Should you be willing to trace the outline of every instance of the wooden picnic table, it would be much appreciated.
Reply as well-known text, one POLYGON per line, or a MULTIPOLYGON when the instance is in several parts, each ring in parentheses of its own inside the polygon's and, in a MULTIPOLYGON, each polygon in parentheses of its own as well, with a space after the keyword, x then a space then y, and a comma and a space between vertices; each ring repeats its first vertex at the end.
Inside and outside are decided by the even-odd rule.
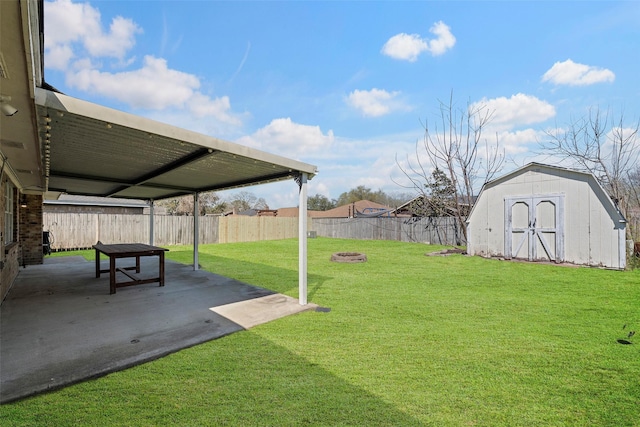
POLYGON ((116 293, 116 288, 148 283, 159 282, 159 286, 164 286, 164 263, 165 253, 168 249, 149 245, 136 243, 116 244, 104 244, 99 242, 92 247, 96 250, 95 256, 96 278, 99 278, 101 273, 109 272, 110 276, 110 294, 116 293), (159 264, 158 277, 144 278, 136 275, 140 273, 140 257, 159 256, 159 264), (136 260, 135 266, 124 267, 116 268, 116 259, 123 258, 135 258, 136 260), (106 254, 109 258, 109 269, 100 269, 100 253, 106 254), (123 282, 116 282, 116 276, 117 272, 121 272, 132 280, 123 282), (131 272, 135 269, 135 273, 131 272))

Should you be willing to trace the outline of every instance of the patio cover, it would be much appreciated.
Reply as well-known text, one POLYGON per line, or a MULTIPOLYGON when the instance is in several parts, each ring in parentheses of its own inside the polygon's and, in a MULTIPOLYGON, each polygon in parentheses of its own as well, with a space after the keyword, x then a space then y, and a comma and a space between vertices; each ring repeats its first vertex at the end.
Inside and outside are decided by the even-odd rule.
POLYGON ((216 191, 295 178, 305 173, 309 179, 317 172, 315 166, 271 154, 81 100, 41 88, 36 88, 35 96, 40 136, 42 142, 46 187, 50 192, 131 199, 155 200, 209 191, 216 191))

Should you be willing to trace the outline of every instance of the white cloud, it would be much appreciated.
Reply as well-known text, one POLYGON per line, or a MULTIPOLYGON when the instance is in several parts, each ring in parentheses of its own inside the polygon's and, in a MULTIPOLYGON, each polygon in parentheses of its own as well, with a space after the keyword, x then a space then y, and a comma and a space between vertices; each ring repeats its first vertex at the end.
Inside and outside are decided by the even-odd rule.
POLYGON ((70 87, 119 101, 137 109, 157 111, 172 109, 177 116, 178 110, 187 112, 196 119, 207 117, 213 118, 222 126, 241 126, 242 122, 237 114, 232 113, 230 99, 226 96, 212 97, 200 91, 201 83, 197 76, 170 68, 165 59, 148 55, 144 57, 142 63, 136 68, 135 56, 127 57, 135 45, 135 36, 143 30, 132 20, 117 16, 111 22, 108 31, 104 31, 99 10, 86 3, 73 3, 69 0, 45 1, 46 24, 45 29, 45 67, 65 72, 66 84, 70 87), (118 60, 114 64, 120 69, 134 68, 126 71, 112 72, 104 71, 102 61, 105 57, 118 60))
POLYGON ((238 143, 267 151, 284 156, 298 158, 308 156, 313 153, 321 152, 329 149, 332 145, 334 141, 333 131, 329 130, 327 134, 323 134, 319 126, 302 125, 294 122, 289 118, 281 118, 273 120, 266 126, 258 130, 251 135, 243 137, 237 140, 238 143))
POLYGON ((509 98, 501 97, 490 99, 484 98, 477 102, 470 105, 471 109, 485 108, 488 112, 492 114, 490 125, 499 129, 510 129, 522 125, 526 125, 543 122, 556 115, 556 111, 554 106, 545 101, 541 100, 534 96, 518 93, 509 98))
POLYGON ((210 117, 214 117, 225 123, 241 126, 241 119, 230 113, 231 109, 230 101, 228 96, 223 96, 218 98, 212 99, 208 96, 198 93, 194 93, 189 99, 186 104, 190 112, 197 118, 210 117))
POLYGON ((72 48, 68 45, 58 44, 60 45, 55 45, 49 48, 46 53, 46 61, 47 67, 52 69, 59 70, 65 70, 68 66, 70 62, 74 55, 72 48))
POLYGON ((71 57, 69 53, 73 44, 83 47, 91 57, 110 57, 122 60, 126 54, 135 44, 135 35, 143 31, 132 20, 117 16, 112 21, 108 32, 103 31, 100 12, 87 3, 73 3, 69 0, 60 0, 53 2, 45 2, 46 26, 45 46, 47 58, 47 66, 61 70, 65 69, 71 57))
POLYGON ((406 60, 412 62, 416 61, 420 53, 428 49, 428 43, 421 38, 418 34, 412 34, 400 33, 390 38, 385 44, 382 49, 382 53, 395 59, 406 60))
POLYGON ((110 32, 105 34, 101 31, 95 35, 87 34, 84 41, 85 46, 90 54, 97 57, 102 56, 121 58, 135 45, 135 34, 142 31, 133 21, 118 16, 114 18, 110 26, 110 32))
POLYGON ((542 77, 542 82, 550 82, 556 85, 585 86, 599 83, 612 82, 615 80, 615 75, 611 70, 583 64, 576 63, 569 59, 563 62, 556 62, 542 77))
POLYGON ((390 38, 384 45, 382 49, 382 53, 395 59, 404 60, 415 62, 420 54, 425 51, 430 53, 434 56, 438 56, 443 54, 454 46, 456 42, 456 37, 450 32, 450 27, 441 21, 438 21, 428 30, 438 37, 430 40, 422 37, 418 34, 412 34, 400 33, 390 38))
MULTIPOLYGON (((331 132, 332 144, 325 147, 303 153, 301 160, 317 166, 319 173, 309 183, 309 196, 319 193, 329 198, 337 198, 342 193, 359 185, 363 185, 374 190, 381 189, 388 193, 407 192, 408 190, 395 183, 407 180, 396 162, 396 154, 401 164, 406 156, 413 156, 415 152, 415 141, 420 138, 423 131, 419 128, 412 132, 400 135, 390 135, 372 139, 351 139, 334 137, 331 132)), ((271 207, 298 206, 298 188, 290 182, 255 187, 249 190, 265 198, 271 207)), ((269 140, 265 139, 263 144, 258 147, 273 151, 269 144, 269 140)), ((247 142, 248 138, 243 138, 240 142, 247 142)))
POLYGON ((45 42, 45 48, 50 48, 57 45, 80 41, 89 34, 100 32, 100 14, 98 10, 85 3, 73 3, 69 0, 44 1, 44 11, 46 19, 46 24, 45 29, 46 33, 45 42))
POLYGON ((438 56, 443 54, 454 46, 456 42, 456 37, 450 32, 450 27, 445 24, 441 21, 439 21, 432 26, 429 31, 438 37, 435 39, 429 40, 429 52, 434 56, 438 56))
POLYGON ((328 198, 330 198, 330 192, 328 186, 321 182, 315 184, 312 179, 312 181, 313 185, 310 185, 310 189, 314 191, 311 195, 320 194, 328 198))
POLYGON ((396 99, 400 93, 396 91, 392 92, 388 92, 381 89, 374 88, 370 91, 362 90, 355 90, 347 96, 346 102, 353 107, 361 112, 364 116, 371 117, 379 117, 390 113, 396 110, 408 110, 409 108, 401 102, 396 99))
POLYGON ((482 112, 492 114, 491 119, 483 130, 483 140, 478 155, 482 158, 487 157, 487 150, 495 150, 496 138, 498 143, 498 150, 504 153, 510 161, 523 164, 532 156, 531 147, 536 145, 546 137, 545 131, 530 128, 530 125, 543 122, 556 116, 556 110, 554 106, 534 96, 518 93, 509 98, 501 97, 490 99, 484 98, 477 102, 470 105, 470 109, 483 109, 482 112))
POLYGON ((505 151, 507 155, 527 154, 530 150, 529 145, 536 144, 547 136, 543 131, 527 128, 527 129, 512 131, 505 131, 497 133, 497 135, 500 145, 505 151))
MULTIPOLYGON (((629 158, 635 158, 637 162, 640 158, 640 136, 637 128, 627 127, 622 127, 614 126, 606 133, 606 140, 603 146, 605 152, 608 152, 612 159, 616 156, 615 152, 620 150, 621 145, 624 146, 625 151, 630 154, 629 158)), ((633 164, 634 160, 629 162, 633 164)))
POLYGON ((168 68, 166 60, 149 56, 145 56, 143 67, 136 70, 116 73, 104 72, 91 68, 84 68, 67 76, 67 85, 85 91, 116 99, 137 108, 158 110, 170 107, 183 107, 200 85, 199 80, 193 75, 168 68))
POLYGON ((199 79, 194 75, 169 68, 165 59, 145 56, 142 67, 135 70, 114 73, 100 71, 87 59, 78 61, 74 64, 77 71, 67 70, 67 85, 91 93, 114 99, 127 104, 134 108, 153 110, 161 110, 171 108, 185 109, 193 114, 196 118, 213 117, 220 121, 228 124, 241 125, 240 119, 231 113, 230 99, 225 96, 214 99, 198 91, 200 84, 199 79))

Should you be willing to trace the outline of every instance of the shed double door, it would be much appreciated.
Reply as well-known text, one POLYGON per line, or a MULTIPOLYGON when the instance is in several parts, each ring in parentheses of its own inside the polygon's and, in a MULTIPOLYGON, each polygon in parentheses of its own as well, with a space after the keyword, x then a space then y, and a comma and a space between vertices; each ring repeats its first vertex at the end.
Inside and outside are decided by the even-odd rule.
POLYGON ((526 259, 530 261, 547 261, 562 262, 564 258, 564 195, 505 197, 505 255, 507 259, 515 258, 526 259))

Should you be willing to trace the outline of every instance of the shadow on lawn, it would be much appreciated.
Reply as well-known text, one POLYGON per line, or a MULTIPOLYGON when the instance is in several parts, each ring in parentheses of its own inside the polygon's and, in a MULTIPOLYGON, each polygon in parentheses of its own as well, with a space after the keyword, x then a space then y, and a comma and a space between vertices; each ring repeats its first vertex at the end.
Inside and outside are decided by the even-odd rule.
POLYGON ((240 350, 235 346, 216 347, 220 342, 212 342, 196 350, 203 356, 203 364, 214 346, 217 366, 221 367, 220 371, 210 372, 209 384, 216 384, 210 396, 215 402, 210 412, 216 413, 217 422, 238 425, 358 425, 383 426, 387 425, 418 426, 420 422, 369 392, 333 374, 321 366, 269 340, 265 335, 250 332, 236 336, 242 344, 240 350), (234 400, 230 408, 221 407, 220 401, 234 400), (225 384, 235 383, 233 390, 224 390, 225 384), (247 419, 237 419, 238 414, 247 414, 247 419), (215 397, 218 392, 225 396, 219 400, 215 397))
POLYGON ((256 333, 247 331, 199 345, 134 368, 47 394, 4 405, 0 419, 2 425, 34 425, 45 419, 48 425, 68 425, 71 418, 78 425, 163 425, 170 421, 179 425, 274 426, 323 425, 420 426, 421 422, 374 395, 334 375, 319 365, 300 356, 256 333), (52 404, 57 409, 51 412, 52 404))
MULTIPOLYGON (((297 295, 298 287, 298 271, 263 264, 255 263, 222 257, 201 252, 198 257, 200 268, 210 272, 241 281, 251 285, 265 288, 275 292, 292 296, 297 295)), ((308 273, 308 298, 310 302, 313 297, 331 277, 317 274, 308 273)), ((181 263, 193 264, 193 252, 186 250, 173 250, 167 253, 166 257, 181 263)))

